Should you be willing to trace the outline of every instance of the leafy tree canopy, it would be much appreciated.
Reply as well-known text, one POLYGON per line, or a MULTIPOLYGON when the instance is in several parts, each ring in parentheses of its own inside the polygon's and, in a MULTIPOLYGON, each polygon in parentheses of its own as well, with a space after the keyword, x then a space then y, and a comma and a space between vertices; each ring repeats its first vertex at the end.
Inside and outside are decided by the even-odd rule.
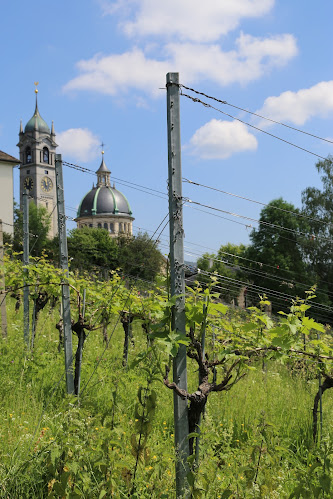
MULTIPOLYGON (((29 247, 31 256, 40 256, 47 246, 47 240, 48 234, 51 224, 51 219, 50 214, 46 208, 42 206, 37 206, 32 200, 29 204, 29 247)), ((23 251, 23 212, 18 207, 14 207, 14 234, 13 238, 7 235, 4 242, 12 243, 14 251, 19 252, 23 251)))
POLYGON ((107 275, 108 270, 114 270, 118 265, 118 246, 115 240, 110 237, 107 230, 94 228, 85 227, 80 229, 74 229, 70 231, 67 240, 68 248, 68 252, 72 269, 77 269, 81 271, 96 272, 107 275))
MULTIPOLYGON (((304 296, 304 292, 318 282, 315 275, 309 269, 304 258, 304 243, 308 240, 310 228, 307 218, 302 217, 302 212, 292 204, 287 202, 281 198, 270 202, 261 212, 259 227, 251 232, 250 237, 252 243, 248 248, 246 257, 253 261, 248 263, 252 271, 248 276, 255 285, 294 296, 304 296)), ((283 301, 286 301, 285 306, 289 306, 289 301, 273 293, 269 297, 269 291, 267 297, 273 301, 273 308, 283 308, 283 301)))
POLYGON ((302 193, 303 213, 310 218, 308 222, 312 236, 308 240, 304 242, 304 252, 307 260, 311 268, 320 278, 320 288, 326 289, 333 294, 333 247, 332 243, 333 237, 333 156, 329 156, 326 160, 318 161, 316 165, 317 171, 321 175, 322 189, 311 187, 306 188, 302 193))
POLYGON ((198 259, 197 264, 198 268, 202 271, 199 275, 199 280, 202 282, 210 282, 210 277, 205 273, 212 272, 218 274, 218 281, 214 288, 218 292, 225 301, 230 302, 234 299, 238 298, 241 289, 244 285, 241 281, 245 278, 244 274, 240 267, 244 264, 240 257, 244 256, 246 252, 246 245, 236 245, 229 242, 227 245, 222 245, 216 255, 215 254, 205 253, 202 257, 198 259))
POLYGON ((148 280, 153 280, 157 274, 163 272, 164 260, 162 255, 156 246, 157 246, 156 241, 153 241, 147 233, 139 233, 139 234, 130 238, 121 237, 118 239, 119 253, 119 266, 124 272, 126 274, 148 280))

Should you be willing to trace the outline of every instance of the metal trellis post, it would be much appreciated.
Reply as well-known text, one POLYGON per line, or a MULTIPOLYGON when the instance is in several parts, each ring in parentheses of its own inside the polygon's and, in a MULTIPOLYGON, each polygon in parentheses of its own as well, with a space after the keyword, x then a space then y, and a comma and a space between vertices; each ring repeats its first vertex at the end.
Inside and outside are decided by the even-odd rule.
MULTIPOLYGON (((60 154, 56 154, 55 168, 56 178, 57 201, 58 221, 60 264, 61 269, 65 270, 66 275, 68 272, 68 251, 67 246, 66 223, 62 167, 62 159, 60 154)), ((64 338, 65 363, 67 394, 74 394, 73 360, 72 343, 71 315, 70 310, 70 295, 68 283, 65 281, 62 285, 63 326, 64 338)))
MULTIPOLYGON (((28 191, 25 189, 23 193, 23 265, 29 265, 29 198, 28 191)), ((24 340, 27 346, 29 346, 29 286, 25 282, 24 278, 23 298, 24 322, 24 340)))
POLYGON ((5 279, 4 266, 4 254, 3 239, 3 235, 2 220, 0 220, 0 267, 3 273, 1 277, 0 285, 3 291, 3 296, 1 293, 1 321, 2 337, 5 338, 7 337, 7 322, 6 299, 5 279))
MULTIPOLYGON (((179 73, 169 73, 166 75, 167 97, 168 156, 169 211, 170 241, 170 270, 171 296, 178 296, 173 311, 173 321, 172 328, 185 336, 185 280, 183 239, 184 237, 182 207, 183 206, 182 191, 180 120, 179 73)), ((188 420, 188 405, 187 400, 182 400, 174 391, 174 408, 175 446, 177 454, 176 465, 176 491, 177 497, 188 497, 188 490, 187 475, 189 471, 187 459, 189 455, 189 446, 188 435, 189 431, 188 420)), ((181 345, 173 362, 173 381, 182 389, 187 390, 186 345, 181 345)))

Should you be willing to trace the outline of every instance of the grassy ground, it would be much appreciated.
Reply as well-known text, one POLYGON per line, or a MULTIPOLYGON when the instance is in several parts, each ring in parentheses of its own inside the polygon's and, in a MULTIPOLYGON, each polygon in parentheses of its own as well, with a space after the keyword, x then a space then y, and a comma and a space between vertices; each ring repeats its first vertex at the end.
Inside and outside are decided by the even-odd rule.
MULTIPOLYGON (((0 434, 0 497, 9 498, 75 497, 96 498, 108 497, 175 498, 172 393, 156 378, 148 388, 156 391, 156 409, 147 425, 147 436, 143 456, 138 461, 133 488, 136 459, 135 444, 132 435, 138 433, 135 409, 140 385, 146 388, 148 374, 144 367, 122 368, 123 329, 118 325, 105 352, 101 332, 91 332, 84 348, 81 388, 83 393, 79 400, 65 395, 64 355, 58 352, 57 310, 42 312, 39 320, 34 353, 26 355, 24 351, 21 310, 17 316, 10 302, 8 340, 0 340, 1 407, 0 434)), ((211 394, 206 409, 200 441, 199 468, 195 474, 194 497, 218 498, 237 497, 275 498, 294 497, 332 497, 329 455, 331 451, 333 393, 326 392, 324 396, 323 440, 321 447, 312 444, 311 411, 318 382, 313 376, 313 364, 308 363, 291 372, 287 367, 269 363, 264 366, 260 365, 229 392, 211 394)), ((147 347, 142 328, 138 325, 134 329, 135 345, 130 348, 130 360, 147 347)), ((195 389, 197 374, 189 363, 189 385, 195 389)))

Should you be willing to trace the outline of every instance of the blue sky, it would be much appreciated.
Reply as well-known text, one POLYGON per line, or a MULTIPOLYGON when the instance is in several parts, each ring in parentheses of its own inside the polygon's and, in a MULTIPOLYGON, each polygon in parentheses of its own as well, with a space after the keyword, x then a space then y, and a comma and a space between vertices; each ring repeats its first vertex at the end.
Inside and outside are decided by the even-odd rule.
MULTIPOLYGON (((165 74, 170 71, 179 71, 181 83, 238 106, 318 135, 333 140, 333 46, 330 39, 333 4, 328 0, 317 3, 298 0, 182 0, 69 0, 25 2, 14 0, 0 6, 2 25, 0 33, 1 77, 0 149, 16 157, 20 118, 24 126, 34 112, 34 80, 39 82, 39 111, 49 125, 54 121, 58 144, 64 160, 97 170, 101 159, 101 141, 105 143, 105 160, 114 177, 166 192, 167 156, 165 74)), ((182 164, 184 177, 266 203, 279 196, 300 207, 302 190, 309 185, 321 185, 315 168, 316 157, 291 147, 212 110, 181 97, 182 164)), ((233 223, 185 206, 184 213, 187 259, 192 260, 207 248, 215 249, 228 242, 247 243, 250 229, 234 221, 246 224, 251 222, 229 216, 233 223)), ((135 218, 134 227, 154 231, 167 212, 167 201, 116 182, 117 186, 129 199, 135 218)), ((333 151, 333 145, 260 120, 228 106, 219 106, 223 111, 325 157, 333 151)), ((193 200, 254 218, 259 218, 260 206, 185 183, 183 194, 193 200)), ((72 216, 82 197, 92 186, 93 177, 65 167, 64 172, 67 213, 72 216)), ((15 173, 15 195, 18 200, 18 169, 15 173)))

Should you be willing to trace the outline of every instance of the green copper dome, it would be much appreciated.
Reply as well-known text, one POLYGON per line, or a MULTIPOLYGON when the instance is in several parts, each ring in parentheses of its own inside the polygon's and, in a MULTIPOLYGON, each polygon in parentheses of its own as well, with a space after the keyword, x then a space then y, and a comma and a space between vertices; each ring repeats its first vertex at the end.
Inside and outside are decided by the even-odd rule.
POLYGON ((44 120, 40 115, 38 108, 37 101, 37 96, 36 99, 36 106, 34 114, 30 120, 28 122, 25 127, 25 132, 29 132, 38 131, 42 133, 46 133, 51 134, 50 129, 46 122, 44 120))

